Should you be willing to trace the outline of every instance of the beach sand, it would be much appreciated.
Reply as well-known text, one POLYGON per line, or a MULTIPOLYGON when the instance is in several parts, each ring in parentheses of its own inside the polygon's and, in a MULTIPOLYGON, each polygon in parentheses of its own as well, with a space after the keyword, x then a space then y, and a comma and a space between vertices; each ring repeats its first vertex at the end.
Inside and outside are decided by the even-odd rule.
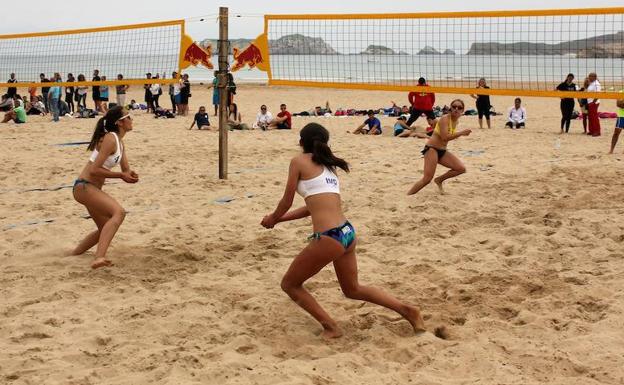
MULTIPOLYGON (((88 160, 86 146, 58 146, 54 144, 89 140, 96 120, 63 118, 57 125, 37 116, 24 125, 0 125, 0 214, 0 384, 428 384, 620 384, 624 382, 623 330, 624 286, 624 141, 613 156, 606 155, 615 120, 603 120, 603 137, 584 137, 580 121, 574 121, 570 135, 559 136, 559 100, 524 98, 529 117, 527 129, 515 131, 503 129, 504 117, 494 117, 492 130, 479 130, 476 117, 463 117, 459 126, 475 129, 471 135, 450 143, 449 149, 464 161, 469 172, 448 182, 443 197, 432 184, 413 197, 405 193, 422 174, 422 139, 408 138, 354 136, 346 133, 363 121, 364 117, 294 118, 295 130, 229 132, 229 180, 218 180, 218 132, 187 130, 200 103, 212 112, 210 91, 194 86, 189 117, 165 120, 134 112, 134 130, 124 139, 131 166, 141 177, 135 186, 111 179, 105 189, 129 211, 108 253, 115 267, 90 270, 94 250, 80 257, 63 256, 96 225, 86 217, 86 209, 72 199, 70 186, 88 160), (279 282, 293 257, 304 247, 311 228, 309 219, 280 224, 270 231, 258 225, 263 216, 273 210, 282 194, 290 158, 298 152, 298 128, 315 120, 330 129, 332 149, 351 163, 351 174, 339 173, 345 212, 359 235, 357 250, 361 283, 379 286, 422 308, 429 333, 418 335, 397 314, 378 306, 344 298, 330 265, 305 285, 343 328, 344 337, 327 342, 318 336, 322 328, 280 290, 279 282), (433 329, 446 326, 448 340, 435 337, 433 329)), ((239 87, 237 99, 245 121, 250 124, 262 102, 275 114, 283 101, 293 113, 330 101, 332 107, 368 108, 407 103, 406 93, 290 88, 247 85, 239 87)), ((512 97, 492 97, 496 110, 505 111, 514 102, 512 97)), ((451 104, 452 95, 438 95, 438 104, 451 104)), ((602 110, 614 110, 615 101, 603 101, 602 110)), ((134 86, 130 96, 141 99, 142 92, 134 86)), ((395 119, 382 117, 383 124, 391 126, 395 119)), ((304 204, 298 196, 293 207, 304 204)), ((470 108, 474 102, 463 96, 470 108)))

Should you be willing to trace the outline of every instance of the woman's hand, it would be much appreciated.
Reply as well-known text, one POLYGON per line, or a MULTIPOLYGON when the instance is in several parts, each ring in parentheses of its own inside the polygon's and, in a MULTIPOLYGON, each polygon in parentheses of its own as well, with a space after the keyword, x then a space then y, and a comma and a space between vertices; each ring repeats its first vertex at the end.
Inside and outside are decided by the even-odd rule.
POLYGON ((261 225, 266 228, 269 229, 273 228, 276 224, 277 222, 275 219, 273 213, 266 215, 261 222, 261 225))
POLYGON ((138 174, 137 174, 133 171, 126 171, 128 172, 123 172, 121 176, 122 180, 127 183, 137 183, 139 179, 138 178, 138 174))
POLYGON ((467 129, 463 130, 459 133, 463 136, 469 136, 471 134, 472 130, 470 129, 467 129))

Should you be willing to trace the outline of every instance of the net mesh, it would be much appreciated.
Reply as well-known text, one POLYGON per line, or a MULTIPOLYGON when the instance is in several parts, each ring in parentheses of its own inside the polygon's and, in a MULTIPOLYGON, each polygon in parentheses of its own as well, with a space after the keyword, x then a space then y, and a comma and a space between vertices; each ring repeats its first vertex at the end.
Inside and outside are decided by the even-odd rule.
POLYGON ((6 74, 15 73, 18 82, 39 82, 41 73, 50 76, 56 72, 63 74, 73 73, 75 77, 83 73, 87 81, 91 79, 92 72, 96 69, 109 80, 116 80, 118 74, 122 74, 125 80, 134 79, 144 79, 147 72, 164 74, 170 74, 179 70, 179 60, 183 21, 142 27, 132 26, 104 29, 7 36, 0 36, 0 73, 6 74))
POLYGON ((607 13, 593 14, 513 15, 508 12, 478 17, 474 15, 469 16, 436 14, 429 17, 425 14, 411 15, 307 15, 299 18, 295 15, 267 16, 267 30, 272 81, 277 84, 310 85, 317 82, 330 83, 336 87, 351 88, 355 84, 378 85, 390 90, 413 85, 421 75, 434 87, 474 88, 477 80, 484 76, 492 88, 515 90, 520 94, 530 95, 533 91, 550 91, 570 73, 575 74, 580 84, 589 72, 596 72, 606 89, 624 89, 624 10, 614 9, 607 13))

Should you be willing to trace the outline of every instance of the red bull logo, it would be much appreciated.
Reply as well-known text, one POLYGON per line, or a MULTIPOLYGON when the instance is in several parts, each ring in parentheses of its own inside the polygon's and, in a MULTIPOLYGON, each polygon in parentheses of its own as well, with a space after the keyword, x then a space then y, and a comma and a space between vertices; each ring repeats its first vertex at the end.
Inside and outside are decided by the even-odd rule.
POLYGON ((186 49, 183 57, 183 61, 191 65, 196 66, 200 64, 209 69, 214 69, 213 65, 211 61, 212 51, 211 46, 206 47, 206 49, 202 48, 201 46, 194 42, 192 42, 186 49))
POLYGON ((231 71, 236 71, 242 68, 246 65, 248 65, 250 69, 255 67, 259 64, 264 62, 261 51, 252 43, 247 47, 240 52, 237 48, 233 48, 233 54, 235 61, 233 67, 232 65, 231 71))
POLYGON ((231 68, 232 72, 242 69, 247 65, 251 69, 256 68, 262 71, 267 71, 269 66, 268 59, 268 43, 266 37, 266 35, 262 34, 255 39, 251 44, 242 50, 235 47, 233 49, 234 63, 231 68))

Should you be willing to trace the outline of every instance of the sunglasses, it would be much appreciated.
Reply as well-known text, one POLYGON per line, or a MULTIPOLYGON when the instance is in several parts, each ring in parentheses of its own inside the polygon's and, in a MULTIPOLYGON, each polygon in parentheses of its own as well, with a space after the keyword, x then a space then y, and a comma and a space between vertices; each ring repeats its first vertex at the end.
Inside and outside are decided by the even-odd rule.
POLYGON ((451 109, 458 110, 463 110, 464 108, 463 106, 457 105, 453 105, 452 104, 451 109))

